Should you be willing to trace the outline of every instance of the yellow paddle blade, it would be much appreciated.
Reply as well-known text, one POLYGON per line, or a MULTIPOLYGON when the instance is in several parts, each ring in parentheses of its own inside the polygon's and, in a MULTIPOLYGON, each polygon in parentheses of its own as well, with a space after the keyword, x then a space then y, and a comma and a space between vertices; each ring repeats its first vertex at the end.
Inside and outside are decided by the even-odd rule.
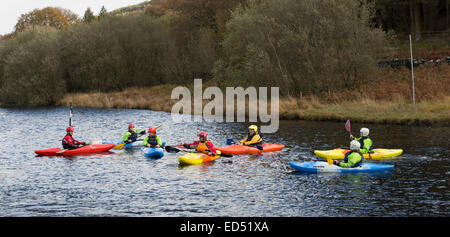
POLYGON ((122 149, 124 147, 125 143, 121 143, 119 144, 114 146, 114 149, 122 149))
POLYGON ((158 125, 160 126, 155 127, 155 129, 159 129, 162 125, 158 125))
POLYGON ((331 165, 333 164, 333 160, 331 158, 327 158, 328 164, 331 165))

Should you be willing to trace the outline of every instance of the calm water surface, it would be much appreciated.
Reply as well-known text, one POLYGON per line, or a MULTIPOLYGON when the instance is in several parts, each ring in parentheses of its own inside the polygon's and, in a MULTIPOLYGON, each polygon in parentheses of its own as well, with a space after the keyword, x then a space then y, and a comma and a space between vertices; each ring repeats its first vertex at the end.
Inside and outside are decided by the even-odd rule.
MULTIPOLYGON (((265 142, 286 144, 286 149, 280 152, 270 153, 259 156, 236 156, 232 158, 221 158, 212 163, 202 165, 179 167, 177 160, 178 154, 168 154, 157 160, 146 158, 139 151, 133 152, 115 151, 105 154, 67 158, 61 157, 36 157, 34 150, 60 146, 68 123, 68 108, 42 108, 38 109, 0 109, 0 216, 171 216, 229 216, 246 217, 257 216, 304 217, 379 216, 383 217, 402 216, 450 216, 449 183, 450 170, 449 127, 425 127, 359 124, 351 123, 355 135, 361 126, 369 126, 375 146, 381 148, 404 148, 404 154, 397 158, 370 162, 394 164, 394 171, 369 174, 304 174, 295 171, 288 166, 288 161, 309 161, 317 159, 313 153, 313 149, 329 149, 341 146, 348 146, 349 140, 343 123, 326 122, 282 121, 278 133, 264 135, 265 142)), ((169 113, 142 110, 94 109, 74 108, 75 138, 81 141, 118 141, 126 131, 128 123, 133 122, 139 130, 162 124, 158 135, 169 144, 193 141, 201 130, 208 131, 210 140, 217 146, 224 146, 227 138, 239 139, 245 135, 247 124, 235 123, 173 123, 169 113)))

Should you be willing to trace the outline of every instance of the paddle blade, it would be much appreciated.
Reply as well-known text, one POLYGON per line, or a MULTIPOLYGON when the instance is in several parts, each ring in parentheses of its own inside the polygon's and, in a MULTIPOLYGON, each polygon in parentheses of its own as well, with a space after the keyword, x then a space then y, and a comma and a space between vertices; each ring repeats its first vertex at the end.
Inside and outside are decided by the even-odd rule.
POLYGON ((351 127, 350 120, 347 120, 345 126, 346 129, 349 133, 351 131, 351 127))
POLYGON ((69 119, 69 126, 72 126, 72 102, 70 102, 70 107, 69 116, 70 114, 69 119))
POLYGON ((126 143, 121 143, 115 146, 114 147, 113 149, 119 150, 117 149, 122 149, 126 143))
POLYGON ((234 156, 231 154, 222 154, 221 152, 220 156, 223 157, 230 157, 230 158, 234 156))
POLYGON ((227 139, 227 145, 231 145, 236 143, 235 142, 233 139, 227 139))
POLYGON ((172 146, 165 146, 165 150, 170 153, 176 153, 180 151, 181 151, 181 150, 172 146))
POLYGON ((327 158, 327 161, 329 165, 333 165, 333 160, 331 158, 327 158))

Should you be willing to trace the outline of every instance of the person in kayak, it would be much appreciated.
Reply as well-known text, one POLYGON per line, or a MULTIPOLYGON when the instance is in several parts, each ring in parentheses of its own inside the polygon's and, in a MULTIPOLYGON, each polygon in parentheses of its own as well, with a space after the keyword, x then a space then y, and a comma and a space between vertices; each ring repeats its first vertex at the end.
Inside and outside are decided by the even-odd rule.
POLYGON ((261 137, 258 133, 258 128, 256 125, 252 125, 248 127, 249 131, 248 135, 242 140, 241 140, 239 144, 249 146, 254 146, 261 145, 262 141, 263 141, 261 137))
POLYGON ((66 133, 65 137, 62 140, 62 145, 64 149, 69 149, 67 150, 76 149, 82 147, 86 145, 87 145, 91 144, 87 142, 80 142, 76 140, 73 138, 74 128, 70 126, 66 128, 67 135, 66 133))
POLYGON ((149 128, 148 133, 149 134, 143 141, 143 146, 147 147, 158 148, 162 147, 162 142, 160 138, 156 135, 156 129, 154 128, 149 128))
POLYGON ((128 131, 125 134, 123 138, 123 142, 126 143, 131 143, 137 140, 138 136, 138 134, 141 135, 145 134, 146 132, 145 130, 141 130, 135 131, 134 128, 135 128, 134 124, 130 123, 128 127, 128 131))
POLYGON ((358 166, 363 160, 363 156, 360 151, 360 143, 356 140, 352 140, 350 144, 350 147, 351 151, 350 151, 345 154, 344 161, 333 160, 333 164, 345 168, 352 168, 358 166))
POLYGON ((184 148, 192 149, 196 149, 197 152, 199 152, 207 154, 210 156, 214 156, 217 155, 216 149, 215 148, 212 142, 210 142, 207 138, 208 134, 205 132, 200 132, 199 135, 199 140, 189 144, 185 143, 180 143, 180 145, 186 147, 184 148))
POLYGON ((367 128, 361 128, 360 131, 360 136, 362 137, 356 138, 352 135, 350 135, 350 139, 352 139, 359 142, 360 144, 360 149, 359 151, 363 154, 365 154, 371 152, 373 146, 373 142, 372 141, 369 137, 369 129, 367 128))

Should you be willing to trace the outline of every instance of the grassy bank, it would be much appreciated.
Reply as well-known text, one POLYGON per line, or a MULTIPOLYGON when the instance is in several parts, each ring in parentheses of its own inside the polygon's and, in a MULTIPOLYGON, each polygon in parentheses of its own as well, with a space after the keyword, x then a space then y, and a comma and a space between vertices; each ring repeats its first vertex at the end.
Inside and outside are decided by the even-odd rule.
POLYGON ((301 101, 293 98, 280 100, 280 118, 285 119, 315 120, 322 121, 326 120, 331 121, 344 121, 348 119, 357 122, 371 123, 390 124, 419 125, 450 125, 450 95, 439 101, 425 102, 416 103, 416 105, 409 103, 390 102, 386 101, 381 102, 370 99, 364 99, 360 101, 346 101, 339 103, 323 103, 316 99, 308 99, 301 101))
MULTIPOLYGON (((343 121, 350 119, 355 122, 414 125, 450 125, 450 96, 448 92, 450 88, 450 66, 443 65, 439 66, 421 67, 416 70, 416 105, 411 104, 411 92, 410 71, 406 69, 396 70, 385 70, 384 78, 368 84, 362 85, 356 89, 336 92, 326 97, 320 98, 316 96, 305 96, 301 98, 285 97, 280 99, 280 119, 289 120, 320 120, 343 121)), ((57 105, 68 106, 71 100, 75 106, 97 108, 111 108, 146 109, 170 112, 172 107, 178 100, 170 100, 171 91, 177 85, 163 85, 146 88, 130 88, 120 92, 104 93, 83 93, 67 94, 57 105)), ((205 83, 204 86, 212 86, 212 83, 205 83)), ((209 103, 205 99, 204 104, 209 103)))
MULTIPOLYGON (((420 125, 450 125, 450 96, 448 96, 438 101, 429 101, 419 102, 414 105, 412 103, 379 101, 368 99, 357 101, 345 101, 338 103, 325 103, 314 97, 300 99, 298 98, 280 98, 280 119, 285 120, 295 120, 342 121, 349 119, 356 122, 391 124, 420 125)), ((105 93, 85 93, 69 94, 58 104, 66 106, 72 101, 75 106, 97 108, 115 108, 138 109, 145 109, 170 112, 172 105, 177 102, 170 99, 170 92, 161 93, 169 88, 154 87, 138 89, 134 88, 125 90, 123 92, 105 93)))

